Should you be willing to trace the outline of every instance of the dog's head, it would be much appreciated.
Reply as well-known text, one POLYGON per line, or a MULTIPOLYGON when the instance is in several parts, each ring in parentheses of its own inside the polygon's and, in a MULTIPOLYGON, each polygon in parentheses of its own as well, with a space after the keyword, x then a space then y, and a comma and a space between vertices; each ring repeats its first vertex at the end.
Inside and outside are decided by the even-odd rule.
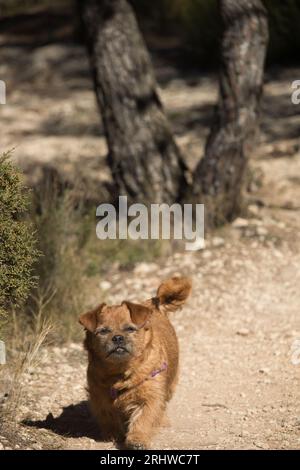
POLYGON ((125 362, 142 354, 151 336, 149 328, 151 313, 151 309, 142 305, 124 301, 121 305, 113 306, 109 306, 102 304, 95 309, 81 315, 78 321, 83 325, 87 331, 88 348, 98 355, 103 360, 111 362, 125 362))
POLYGON ((152 338, 151 319, 153 312, 157 309, 164 314, 168 314, 182 307, 190 293, 191 289, 191 283, 190 279, 182 277, 174 277, 165 281, 159 286, 156 297, 153 298, 146 302, 146 305, 138 304, 125 301, 120 305, 112 306, 101 304, 95 309, 81 315, 79 319, 80 323, 84 326, 87 331, 87 336, 86 345, 88 350, 93 352, 103 360, 111 362, 120 363, 128 362, 135 357, 141 356, 152 338))

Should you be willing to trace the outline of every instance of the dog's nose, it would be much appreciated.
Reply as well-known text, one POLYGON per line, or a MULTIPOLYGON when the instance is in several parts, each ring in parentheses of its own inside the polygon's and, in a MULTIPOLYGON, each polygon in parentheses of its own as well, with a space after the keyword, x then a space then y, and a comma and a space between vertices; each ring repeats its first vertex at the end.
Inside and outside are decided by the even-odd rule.
POLYGON ((112 341, 117 344, 122 344, 124 341, 124 336, 120 335, 116 335, 112 337, 112 341))

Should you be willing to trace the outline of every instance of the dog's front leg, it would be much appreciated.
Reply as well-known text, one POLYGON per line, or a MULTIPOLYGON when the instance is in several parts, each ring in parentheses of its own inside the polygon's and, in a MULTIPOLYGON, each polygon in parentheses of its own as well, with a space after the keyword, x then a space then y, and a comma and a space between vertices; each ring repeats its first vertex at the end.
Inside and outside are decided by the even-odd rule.
POLYGON ((164 402, 160 400, 155 400, 136 407, 132 413, 129 420, 127 433, 125 442, 124 443, 126 449, 134 449, 138 450, 147 449, 149 445, 156 428, 159 426, 164 414, 165 408, 164 402))

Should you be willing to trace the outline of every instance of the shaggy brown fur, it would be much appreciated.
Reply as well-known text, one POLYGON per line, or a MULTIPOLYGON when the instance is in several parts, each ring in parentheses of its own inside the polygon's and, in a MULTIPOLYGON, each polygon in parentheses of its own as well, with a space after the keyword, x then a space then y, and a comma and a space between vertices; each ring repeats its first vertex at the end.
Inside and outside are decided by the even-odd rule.
POLYGON ((176 277, 162 283, 157 292, 157 296, 140 304, 124 301, 121 305, 109 306, 102 304, 95 309, 80 316, 80 322, 87 330, 85 342, 89 361, 87 375, 91 409, 98 421, 103 432, 107 438, 114 438, 126 449, 143 449, 148 447, 155 430, 161 423, 167 403, 172 397, 177 382, 178 368, 178 344, 176 335, 167 315, 183 305, 191 290, 191 283, 189 279, 176 277))

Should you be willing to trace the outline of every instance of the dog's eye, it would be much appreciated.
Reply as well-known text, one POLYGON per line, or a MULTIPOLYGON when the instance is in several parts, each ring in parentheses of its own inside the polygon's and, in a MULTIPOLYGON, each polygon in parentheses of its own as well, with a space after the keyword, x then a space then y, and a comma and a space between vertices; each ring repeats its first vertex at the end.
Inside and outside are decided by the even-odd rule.
POLYGON ((109 328, 105 327, 98 329, 96 333, 101 335, 105 335, 109 333, 110 333, 111 330, 109 328))
POLYGON ((124 331, 129 332, 134 332, 138 330, 133 326, 128 326, 124 328, 124 331))

